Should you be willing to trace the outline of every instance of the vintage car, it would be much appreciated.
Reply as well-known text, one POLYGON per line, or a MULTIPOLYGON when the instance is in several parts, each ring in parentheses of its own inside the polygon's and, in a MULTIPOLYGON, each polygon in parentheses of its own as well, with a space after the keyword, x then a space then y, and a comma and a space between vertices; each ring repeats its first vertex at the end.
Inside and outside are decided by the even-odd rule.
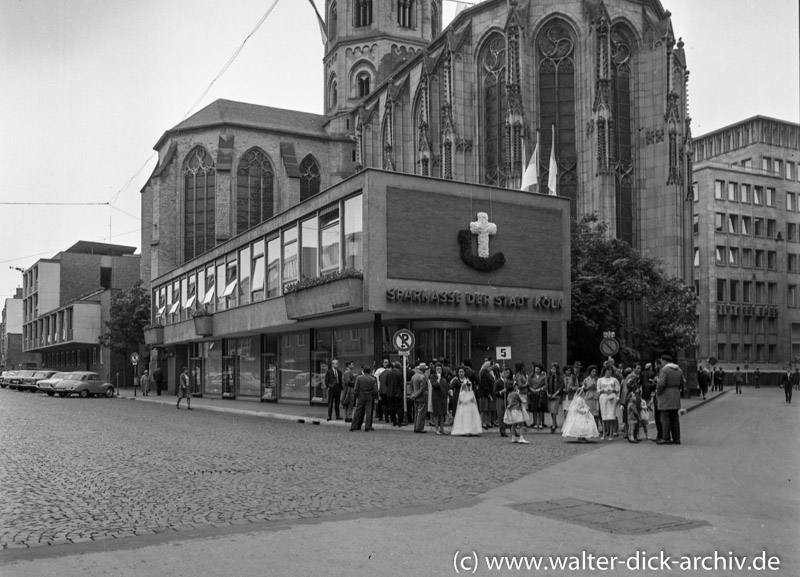
POLYGON ((17 387, 17 390, 21 391, 25 390, 33 392, 37 392, 39 390, 37 384, 41 380, 49 378, 57 372, 56 370, 43 369, 39 369, 32 374, 23 378, 23 382, 17 387))
POLYGON ((71 375, 71 372, 56 372, 48 378, 37 381, 37 390, 40 392, 44 392, 50 396, 54 396, 55 392, 54 388, 57 383, 71 375))
POLYGON ((115 393, 115 389, 112 383, 102 381, 97 373, 80 371, 78 372, 72 372, 55 384, 52 391, 62 397, 66 397, 74 394, 82 398, 90 396, 98 396, 113 397, 115 393))
POLYGON ((20 370, 14 372, 7 381, 8 387, 13 390, 21 390, 19 387, 23 384, 25 377, 30 377, 37 371, 31 370, 20 370))

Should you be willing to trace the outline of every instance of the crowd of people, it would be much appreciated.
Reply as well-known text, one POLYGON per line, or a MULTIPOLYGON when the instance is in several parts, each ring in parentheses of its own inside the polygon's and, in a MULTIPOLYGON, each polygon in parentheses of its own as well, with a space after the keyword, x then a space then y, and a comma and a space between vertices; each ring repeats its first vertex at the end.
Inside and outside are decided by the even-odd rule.
POLYGON ((424 435, 428 426, 437 435, 476 436, 495 428, 513 443, 528 444, 524 434, 547 431, 553 435, 560 429, 563 437, 584 442, 593 438, 610 441, 617 437, 625 437, 631 444, 650 439, 659 444, 681 444, 679 416, 681 392, 686 384, 681 370, 667 354, 653 362, 619 369, 611 357, 599 368, 593 364, 584 371, 580 362, 562 367, 555 363, 546 368, 539 363, 516 363, 513 369, 498 364, 488 357, 476 372, 469 361, 454 369, 442 358, 429 363, 421 362, 403 374, 403 366, 385 359, 374 374, 369 366, 357 371, 352 362, 346 363, 344 372, 340 370, 338 360, 333 360, 324 380, 328 393, 328 420, 344 418, 352 431, 373 431, 373 420, 390 423, 395 427, 412 426, 415 433, 424 435), (649 427, 651 417, 655 417, 656 435, 651 437, 649 427))

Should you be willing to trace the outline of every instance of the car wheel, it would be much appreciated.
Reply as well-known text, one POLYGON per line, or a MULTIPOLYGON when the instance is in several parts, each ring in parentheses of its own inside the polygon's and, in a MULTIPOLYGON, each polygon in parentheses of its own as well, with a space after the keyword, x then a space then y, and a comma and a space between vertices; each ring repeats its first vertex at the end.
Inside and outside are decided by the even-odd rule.
POLYGON ((78 393, 78 394, 80 398, 87 398, 88 396, 88 390, 84 389, 78 393))
POLYGON ((52 397, 56 394, 52 391, 48 391, 47 394, 48 396, 52 397))
POLYGON ((114 396, 114 389, 110 387, 105 392, 105 396, 108 398, 110 398, 114 396))
POLYGON ((1 385, 0 386, 3 390, 4 389, 9 385, 3 384, 1 385))

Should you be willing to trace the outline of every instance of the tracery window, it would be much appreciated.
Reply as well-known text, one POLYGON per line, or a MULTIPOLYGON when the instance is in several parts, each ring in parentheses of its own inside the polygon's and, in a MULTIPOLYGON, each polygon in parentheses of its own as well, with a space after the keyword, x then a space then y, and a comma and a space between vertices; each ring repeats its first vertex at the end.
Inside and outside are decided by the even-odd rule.
POLYGON ((610 43, 611 80, 613 131, 613 157, 616 161, 615 169, 617 237, 633 246, 633 189, 632 166, 632 124, 633 106, 632 95, 631 51, 630 34, 626 34, 626 29, 619 25, 614 25, 611 30, 610 43))
POLYGON ((484 180, 485 184, 504 187, 508 175, 504 171, 506 153, 505 146, 505 122, 507 110, 507 104, 505 96, 506 74, 506 46, 505 39, 501 34, 496 34, 487 41, 479 58, 480 74, 482 78, 482 102, 484 141, 484 180))
POLYGON ((577 159, 575 121, 575 99, 574 36, 569 26, 561 20, 552 20, 542 31, 536 41, 538 56, 537 72, 539 84, 540 134, 540 158, 549 158, 552 144, 552 126, 555 126, 556 139, 555 146, 555 155, 558 167, 557 184, 557 195, 570 198, 573 217, 577 214, 577 184, 576 171, 577 159))
POLYGON ((361 98, 367 96, 370 92, 370 76, 368 72, 362 72, 358 74, 356 82, 357 84, 357 97, 361 98))
POLYGON ((237 235, 272 217, 274 210, 273 206, 274 192, 274 172, 269 159, 264 151, 256 147, 246 152, 240 161, 237 173, 237 206, 236 210, 237 224, 237 235))
POLYGON ((320 191, 321 180, 319 167, 317 162, 313 156, 309 153, 301 162, 299 166, 300 178, 300 198, 301 202, 319 193, 320 191))
POLYGON ((354 5, 354 27, 362 27, 372 25, 372 0, 355 0, 354 5))
POLYGON ((184 177, 184 261, 190 260, 214 247, 215 241, 215 192, 216 174, 213 158, 201 147, 196 147, 188 156, 185 164, 184 177))
POLYGON ((415 19, 416 15, 415 10, 415 0, 397 0, 397 22, 400 27, 409 28, 414 28, 415 19))

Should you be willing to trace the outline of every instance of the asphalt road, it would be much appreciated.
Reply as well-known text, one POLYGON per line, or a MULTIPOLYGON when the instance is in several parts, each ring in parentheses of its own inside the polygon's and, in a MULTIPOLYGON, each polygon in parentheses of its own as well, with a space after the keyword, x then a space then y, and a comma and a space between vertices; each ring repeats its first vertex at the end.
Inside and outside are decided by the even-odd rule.
POLYGON ((529 434, 530 446, 516 446, 495 434, 478 438, 462 438, 384 431, 349 433, 345 428, 323 427, 255 417, 200 411, 175 410, 172 406, 112 399, 62 398, 0 390, 0 437, 4 446, 0 472, 0 546, 6 553, 40 547, 29 555, 52 554, 41 547, 65 552, 75 544, 156 536, 156 540, 200 530, 208 534, 238 526, 261 528, 277 523, 355 514, 377 514, 386 510, 423 510, 474 496, 575 455, 593 451, 598 445, 565 443, 559 435, 529 434))

